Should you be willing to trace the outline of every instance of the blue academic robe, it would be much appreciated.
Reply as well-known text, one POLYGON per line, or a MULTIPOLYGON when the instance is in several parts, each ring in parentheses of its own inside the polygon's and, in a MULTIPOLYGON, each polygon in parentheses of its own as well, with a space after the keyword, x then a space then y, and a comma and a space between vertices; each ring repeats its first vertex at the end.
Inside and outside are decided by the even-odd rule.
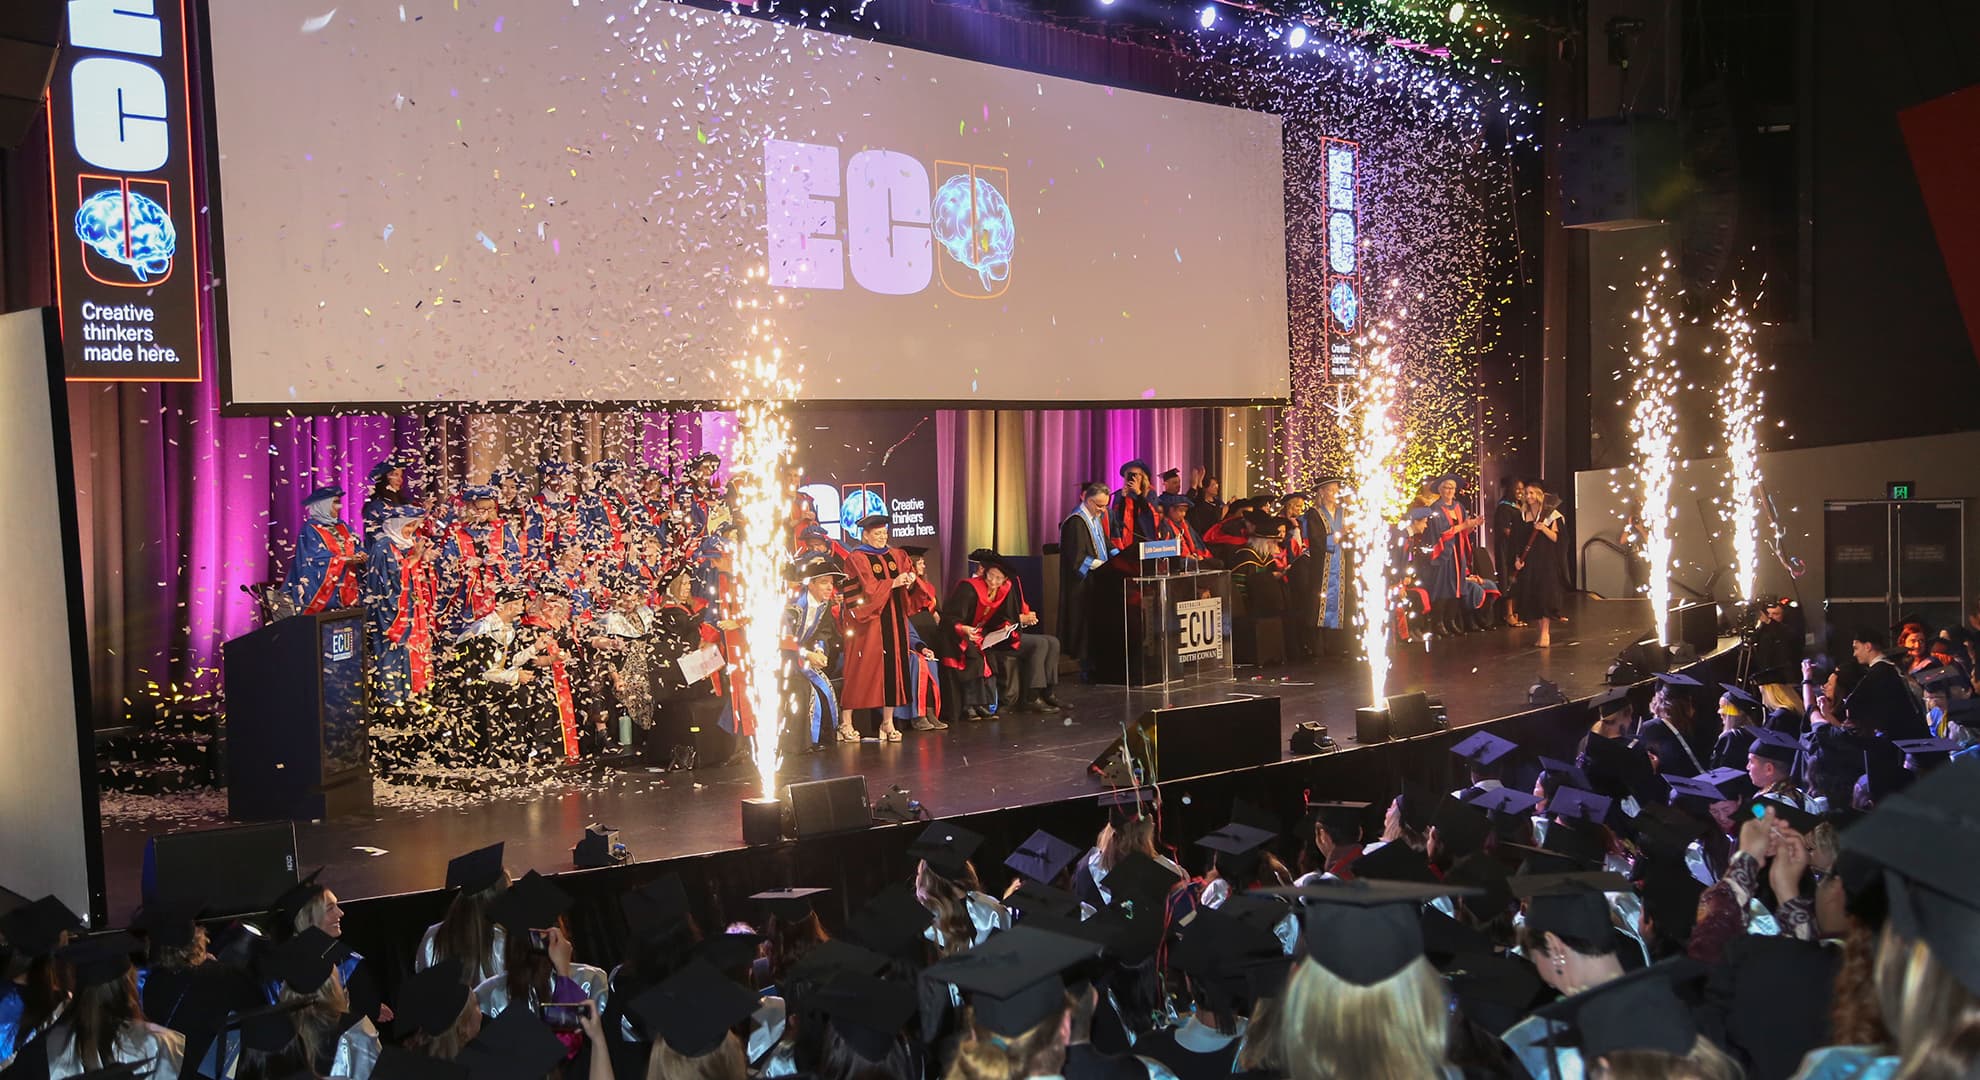
POLYGON ((835 615, 828 604, 815 606, 808 595, 801 595, 786 609, 784 634, 788 647, 783 657, 804 680, 803 698, 797 704, 795 715, 798 722, 806 725, 808 742, 819 743, 825 730, 836 725, 839 711, 836 696, 829 677, 838 670, 840 649, 830 639, 835 637, 838 631, 835 615), (827 656, 827 669, 822 672, 813 669, 802 661, 800 652, 820 650, 827 656))
POLYGON ((1468 567, 1463 558, 1465 544, 1463 535, 1439 505, 1431 508, 1436 511, 1426 519, 1426 526, 1421 539, 1427 548, 1422 583, 1433 601, 1458 598, 1460 594, 1462 580, 1468 567))
POLYGON ((440 606, 449 638, 458 637, 467 624, 493 610, 493 593, 498 586, 517 581, 523 570, 522 542, 508 521, 499 519, 494 523, 482 525, 458 523, 447 528, 440 550, 439 569, 440 606), (465 567, 461 561, 470 557, 483 559, 482 566, 465 567), (498 528, 501 534, 498 544, 495 535, 498 528))
POLYGON ((384 701, 391 703, 402 701, 410 686, 411 674, 410 653, 405 643, 393 641, 387 632, 396 618, 403 590, 401 550, 380 532, 368 546, 369 560, 365 571, 363 601, 367 609, 366 624, 377 692, 384 701))
POLYGON ((1343 629, 1346 625, 1344 597, 1347 575, 1344 538, 1346 530, 1346 510, 1344 506, 1331 515, 1317 502, 1309 511, 1311 553, 1316 565, 1320 602, 1320 626, 1329 629, 1343 629))
POLYGON ((306 521, 299 530, 295 557, 288 580, 288 589, 299 609, 305 612, 315 612, 351 606, 358 602, 360 595, 359 569, 354 558, 360 549, 358 539, 345 524, 340 521, 328 525, 306 521))

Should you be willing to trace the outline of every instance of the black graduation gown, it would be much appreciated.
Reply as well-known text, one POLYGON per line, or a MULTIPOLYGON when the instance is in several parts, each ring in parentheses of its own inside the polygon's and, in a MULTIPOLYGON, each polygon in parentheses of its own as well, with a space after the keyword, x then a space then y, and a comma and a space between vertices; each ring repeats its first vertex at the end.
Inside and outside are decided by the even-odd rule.
POLYGON ((1845 699, 1844 708, 1851 722, 1859 728, 1873 729, 1892 740, 1922 739, 1930 736, 1924 717, 1897 667, 1888 661, 1880 661, 1870 666, 1853 692, 1845 699))
POLYGON ((1090 579, 1078 571, 1091 558, 1106 559, 1106 552, 1096 550, 1090 530, 1083 515, 1075 511, 1062 522, 1060 530, 1058 635, 1064 656, 1077 659, 1085 656, 1088 637, 1087 597, 1090 579))
POLYGON ((1258 618, 1285 615, 1291 604, 1290 591, 1286 582, 1264 558, 1248 545, 1238 549, 1228 562, 1234 585, 1245 600, 1245 612, 1249 617, 1258 618))

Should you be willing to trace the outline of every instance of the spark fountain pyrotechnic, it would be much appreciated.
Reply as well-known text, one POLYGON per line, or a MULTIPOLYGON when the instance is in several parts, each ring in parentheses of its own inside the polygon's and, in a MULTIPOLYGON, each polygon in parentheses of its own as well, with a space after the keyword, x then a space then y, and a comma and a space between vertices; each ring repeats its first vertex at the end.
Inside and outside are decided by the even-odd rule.
POLYGON ((1371 706, 1380 707, 1384 701, 1389 664, 1388 643, 1392 562, 1389 548, 1393 536, 1390 522, 1404 499, 1398 479, 1405 441, 1397 423, 1397 365, 1389 342, 1394 323, 1386 320, 1372 331, 1360 380, 1360 421, 1352 452, 1355 485, 1349 523, 1357 552, 1356 575, 1361 602, 1355 615, 1369 669, 1371 706))
MULTIPOLYGON (((733 407, 737 421, 730 472, 737 527, 732 550, 732 591, 749 681, 743 689, 754 720, 753 753, 764 800, 776 800, 781 728, 784 720, 781 635, 786 593, 784 571, 791 557, 786 525, 793 494, 785 489, 785 467, 792 454, 791 428, 782 408, 797 394, 798 382, 783 372, 784 358, 767 315, 759 315, 751 324, 749 349, 733 363, 739 385, 733 407)), ((762 284, 766 275, 759 269, 748 274, 753 284, 762 284)), ((737 300, 738 305, 757 306, 757 301, 737 300)))
POLYGON ((1754 332, 1747 311, 1734 286, 1714 325, 1723 340, 1725 371, 1718 392, 1718 403, 1729 464, 1726 515, 1732 538, 1735 581, 1741 601, 1752 601, 1756 595, 1759 546, 1761 484, 1757 432, 1762 421, 1762 395, 1755 386, 1757 359, 1753 349, 1754 332))
POLYGON ((1676 465, 1676 420, 1673 402, 1678 390, 1673 350, 1677 333, 1674 317, 1664 305, 1661 294, 1672 265, 1666 252, 1657 271, 1644 282, 1644 297, 1634 316, 1640 328, 1638 346, 1629 356, 1633 398, 1630 427, 1632 433, 1648 581, 1647 592, 1652 605, 1655 636, 1660 644, 1668 644, 1668 621, 1673 543, 1671 531, 1674 515, 1671 497, 1676 465))

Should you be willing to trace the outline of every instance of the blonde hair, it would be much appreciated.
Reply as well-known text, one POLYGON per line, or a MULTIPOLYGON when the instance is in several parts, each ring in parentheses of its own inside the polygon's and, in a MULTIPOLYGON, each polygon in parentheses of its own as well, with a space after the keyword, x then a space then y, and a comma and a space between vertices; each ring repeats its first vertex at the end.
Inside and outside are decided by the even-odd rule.
POLYGON ((647 1080, 747 1080, 747 1062, 742 1045, 734 1033, 729 1032, 718 1047, 704 1054, 692 1057, 678 1053, 663 1040, 656 1039, 652 1046, 645 1075, 647 1080))
POLYGON ((1058 1075, 1062 1070, 1066 1054, 1067 1026, 1071 1005, 1069 999, 1049 1016, 1020 1035, 1012 1037, 999 1036, 975 1024, 972 1012, 969 1036, 958 1045, 955 1057, 943 1080, 1023 1080, 1027 1077, 1058 1075))
POLYGON ((329 906, 330 889, 318 884, 312 892, 311 899, 296 910, 290 929, 290 933, 299 933, 308 928, 320 926, 329 906))
POLYGON ((1786 709, 1800 716, 1804 711, 1804 704, 1794 688, 1784 683, 1761 683, 1759 687, 1762 705, 1766 710, 1786 709))
POLYGON ((1887 923, 1878 946, 1873 976, 1883 1017, 1902 1062, 1894 1080, 1955 1080, 1972 1075, 1975 1063, 1980 1062, 1980 1002, 1935 958, 1926 942, 1905 940, 1887 923))
POLYGON ((1108 871, 1136 851, 1153 858, 1158 854, 1155 843, 1155 823, 1151 816, 1138 816, 1117 827, 1111 823, 1101 832, 1097 845, 1100 849, 1099 868, 1108 871))
POLYGON ((409 1048, 428 1057, 450 1061, 454 1060, 465 1046, 479 1032, 480 1023, 469 1024, 470 1016, 480 1016, 479 999, 470 991, 455 1022, 445 1031, 432 1037, 417 1032, 408 1043, 409 1048))
POLYGON ((1702 1036, 1698 1036, 1688 1054, 1680 1056, 1660 1051, 1633 1050, 1615 1052, 1587 1065, 1591 1080, 1744 1080, 1744 1070, 1732 1059, 1702 1036))
POLYGON ((1282 1000, 1278 997, 1262 997, 1255 1002, 1237 1056, 1238 1071, 1276 1075, 1285 1075, 1284 1054, 1280 1032, 1283 1021, 1282 1000))
POLYGON ((321 987, 308 993, 299 993, 286 982, 281 989, 279 1004, 287 1005, 301 1003, 302 1007, 290 1015, 300 1048, 314 1070, 326 1070, 331 1063, 316 1061, 318 1051, 336 1030, 340 1020, 350 1009, 350 999, 337 972, 334 967, 321 987))
POLYGON ((1286 986, 1281 1017, 1281 1057, 1290 1080, 1413 1080, 1441 1074, 1447 1062, 1448 1006, 1444 984, 1426 958, 1418 957, 1400 972, 1370 987, 1348 982, 1309 959, 1299 962, 1286 986))

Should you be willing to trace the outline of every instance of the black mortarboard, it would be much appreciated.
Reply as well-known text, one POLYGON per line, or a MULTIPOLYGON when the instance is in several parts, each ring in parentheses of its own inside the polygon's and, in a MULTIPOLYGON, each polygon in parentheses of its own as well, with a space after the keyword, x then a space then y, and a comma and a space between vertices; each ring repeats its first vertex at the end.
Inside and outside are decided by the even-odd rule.
POLYGON ((918 958, 923 951, 924 933, 932 923, 932 917, 916 898, 914 892, 904 884, 896 884, 880 891, 856 913, 847 927, 848 936, 879 953, 892 957, 918 958))
POLYGON ((1517 744, 1486 731, 1478 731, 1455 743, 1451 748, 1452 753, 1478 766, 1488 766, 1516 750, 1517 744))
POLYGON ((1606 716, 1615 712, 1629 710, 1631 706, 1628 687, 1615 687, 1594 697, 1591 701, 1599 716, 1606 716))
POLYGON ((1682 862, 1684 854, 1690 843, 1704 833, 1710 825, 1676 807, 1647 807, 1631 823, 1637 848, 1644 854, 1656 859, 1682 862))
POLYGON ((1624 741, 1591 734, 1585 742, 1587 761, 1585 770, 1595 789, 1602 794, 1634 796, 1640 804, 1664 804, 1668 799, 1669 788, 1658 776, 1645 748, 1629 746, 1624 741))
POLYGON ((1980 761, 1957 759, 1919 779, 1910 789, 1880 802, 1875 810, 1841 835, 1843 855, 1864 857, 1882 867, 1891 924, 1902 938, 1927 942, 1935 957, 1970 993, 1980 994, 1980 907, 1973 898, 1980 897, 1980 832, 1966 824, 1980 819, 1980 761))
POLYGON ((885 1061, 899 1036, 919 1011, 914 987, 904 983, 879 979, 869 974, 845 974, 835 979, 827 989, 807 999, 806 1008, 825 1014, 835 1031, 861 1056, 870 1061, 885 1061))
POLYGON ((673 1050, 686 1057, 699 1057, 718 1048, 733 1028, 750 1018, 760 1006, 759 997, 707 962, 696 957, 663 982, 642 993, 628 1005, 628 1010, 645 1030, 653 1032, 673 1050))
POLYGON ((1469 890, 1469 894, 1458 899, 1480 922, 1489 922, 1506 912, 1516 901, 1510 886, 1511 874, 1500 860, 1481 852, 1459 860, 1444 874, 1443 885, 1469 890))
POLYGON ((795 562, 786 569, 786 578, 795 583, 808 581, 814 578, 825 576, 845 577, 845 572, 838 560, 827 554, 822 554, 795 562))
POLYGON ((1441 967, 1451 993, 1465 1017, 1490 1031, 1502 1031, 1525 1018, 1533 1004, 1546 989, 1531 963, 1525 959, 1496 954, 1488 949, 1457 954, 1441 967))
POLYGON ((194 938, 197 920, 206 903, 203 898, 146 903, 133 922, 133 929, 143 930, 152 949, 170 949, 188 947, 194 938))
POLYGON ((1443 793, 1434 788, 1406 779, 1402 783, 1399 797, 1401 818, 1405 826, 1419 833, 1427 830, 1432 823, 1436 809, 1443 797, 1443 793))
POLYGON ((1761 704, 1758 698, 1742 687, 1728 683, 1721 683, 1720 686, 1724 697, 1728 697, 1740 704, 1752 708, 1758 708, 1761 704))
POLYGON ((1392 841, 1362 855, 1351 863, 1349 869, 1355 879, 1436 884, 1437 879, 1430 869, 1426 855, 1399 841, 1392 841))
POLYGON ((1081 902, 1072 894, 1034 880, 1026 879, 1021 881, 1018 889, 1005 899, 1006 906, 1018 912, 1024 920, 1045 919, 1068 919, 1076 921, 1080 918, 1081 902))
POLYGON ((735 930, 729 932, 711 935, 696 943, 691 952, 693 956, 724 972, 737 973, 749 967, 757 957, 764 939, 762 935, 745 930, 735 930))
POLYGON ((1939 664, 1919 671, 1912 676, 1922 689, 1928 692, 1944 692, 1958 687, 1970 685, 1970 680, 1963 670, 1955 665, 1939 664))
POLYGON ((83 921, 57 897, 51 894, 16 908, 0 919, 0 933, 20 957, 33 958, 49 955, 54 952, 64 931, 75 933, 84 929, 83 921))
POLYGON ((1529 815, 1536 807, 1540 800, 1530 792, 1508 787, 1497 787, 1477 792, 1465 801, 1469 804, 1494 815, 1517 816, 1529 815))
POLYGON ((446 889, 458 888, 471 893, 480 891, 493 885, 500 879, 503 869, 504 842, 497 843, 457 856, 450 860, 447 867, 446 889))
POLYGON ((1226 876, 1245 877, 1257 868, 1263 848, 1275 839, 1274 834, 1266 830, 1233 822, 1198 839, 1196 844, 1214 852, 1219 871, 1226 876))
POLYGON ((957 877, 965 872, 968 861, 984 840, 983 836, 952 822, 938 821, 928 826, 909 847, 907 853, 923 860, 938 873, 948 877, 957 877))
POLYGON ((322 888, 317 881, 324 867, 319 867, 286 888, 270 903, 269 910, 276 917, 278 925, 277 934, 286 934, 292 931, 295 925, 295 920, 306 906, 316 898, 322 888))
POLYGON ((312 994, 321 989, 332 973, 334 962, 330 957, 333 951, 340 951, 337 941, 316 927, 307 927, 266 955, 269 974, 300 995, 312 994))
POLYGON ((1501 843, 1497 850, 1498 854, 1519 859, 1517 877, 1544 876, 1580 872, 1591 869, 1596 865, 1563 853, 1535 846, 1516 843, 1501 843))
POLYGON ((1870 798, 1873 805, 1880 804, 1889 797, 1905 790, 1916 778, 1916 774, 1906 767, 1904 756, 1889 740, 1871 735, 1867 740, 1870 745, 1862 751, 1863 773, 1867 778, 1870 798))
POLYGON ((1563 785, 1556 792, 1548 807, 1549 814, 1563 820, 1578 820, 1598 823, 1606 820, 1613 805, 1613 799, 1574 787, 1563 785))
POLYGON ((1678 1057, 1689 1056, 1699 1036, 1691 1008, 1673 991, 1673 984, 1699 978, 1708 967, 1687 957, 1677 957, 1636 971, 1534 1010, 1537 1015, 1568 1024, 1568 1032, 1553 1037, 1553 1045, 1578 1046, 1583 1062, 1591 1062, 1621 1051, 1656 1051, 1678 1057))
POLYGON ((682 880, 677 873, 669 873, 621 896, 621 909, 630 931, 636 939, 660 935, 679 926, 689 913, 688 899, 682 880))
POLYGON ((408 1033, 416 1031, 430 1037, 439 1036, 453 1027, 464 1009, 469 991, 462 979, 463 966, 459 958, 448 957, 410 977, 402 986, 394 1014, 400 1029, 408 1033))
POLYGON ((1898 749, 1909 755, 1941 753, 1950 753, 1960 749, 1960 744, 1954 740, 1934 737, 1895 740, 1891 743, 1898 749))
POLYGON ((1001 554, 991 548, 979 548, 972 551, 969 556, 969 561, 981 567, 994 567, 1005 573, 1006 577, 1016 577, 1015 572, 1008 560, 1001 554))
POLYGON ((890 524, 890 516, 885 513, 875 513, 862 518, 858 524, 862 532, 890 524))
POLYGON ((1790 766, 1794 763, 1801 749, 1799 741, 1794 735, 1775 731, 1769 728, 1748 725, 1740 729, 1754 738, 1749 753, 1767 760, 1790 766))
POLYGON ((1541 848, 1595 867, 1601 866, 1607 853, 1604 837, 1596 831, 1598 826, 1577 826, 1568 822, 1556 822, 1547 829, 1541 848))
POLYGON ((1542 755, 1538 761, 1543 770, 1558 777, 1563 785, 1586 789, 1591 786, 1585 773, 1580 767, 1570 762, 1542 755))
POLYGON ((1790 826, 1804 834, 1814 829, 1820 822, 1820 817, 1784 800, 1761 794, 1743 802, 1736 816, 1736 822, 1742 822, 1749 817, 1774 816, 1786 821, 1790 826))
POLYGON ((1551 932, 1563 938, 1585 943, 1605 943, 1613 930, 1606 892, 1633 893, 1633 886, 1625 877, 1605 872, 1572 873, 1516 876, 1510 882, 1515 894, 1527 900, 1525 924, 1533 933, 1551 932))
POLYGON ((1172 467, 1160 473, 1160 478, 1165 479, 1179 479, 1181 475, 1180 470, 1172 467))
POLYGON ((1666 774, 1661 777, 1674 794, 1681 798, 1696 798, 1713 802, 1737 798, 1741 781, 1751 782, 1743 770, 1727 767, 1696 776, 1688 777, 1666 774))
POLYGON ((827 893, 829 889, 810 887, 771 890, 752 894, 749 899, 761 903, 777 918, 786 923, 796 922, 813 914, 813 897, 827 893))
POLYGON ((1681 860, 1656 860, 1648 864, 1640 893, 1643 906, 1657 933, 1678 944, 1688 943, 1697 919, 1697 907, 1706 885, 1695 878, 1681 860))
POLYGON ((483 1023, 479 1034, 461 1052, 455 1062, 466 1065, 473 1080, 540 1080, 561 1062, 567 1054, 567 1048, 531 1009, 510 1008, 483 1023))
MULTIPOLYGON (((495 590, 495 599, 498 604, 509 603, 527 599, 530 591, 528 586, 520 584, 503 584, 497 586, 495 590)), ((452 871, 452 866, 450 862, 450 875, 452 871)))
POLYGON ((1301 950, 1304 956, 1329 972, 1358 986, 1372 986, 1397 974, 1425 953, 1420 913, 1424 903, 1439 896, 1464 895, 1468 890, 1405 883, 1357 882, 1324 882, 1304 887, 1276 887, 1257 891, 1299 899, 1302 923, 1301 950))
POLYGON ((1696 678, 1680 672, 1660 672, 1653 675, 1656 681, 1667 687, 1683 687, 1702 688, 1703 684, 1696 678))
POLYGON ((1159 795, 1154 787, 1129 787, 1116 789, 1101 793, 1098 797, 1098 804, 1108 811, 1109 821, 1115 828, 1119 828, 1134 820, 1151 815, 1159 808, 1159 795))
POLYGON ((1111 898, 1110 903, 1116 907, 1124 903, 1150 904, 1159 907, 1171 889, 1180 884, 1180 879, 1170 869, 1140 851, 1131 853, 1115 865, 1105 877, 1103 883, 1111 898))
POLYGON ((1064 971, 1098 956, 1100 948, 1092 941, 1020 926, 995 935, 976 948, 947 957, 926 970, 926 978, 953 984, 967 993, 978 1025, 999 1036, 1014 1037, 1025 1033, 1066 1006, 1064 971))
POLYGON ((87 939, 65 947, 56 952, 56 958, 72 967, 75 991, 116 981, 133 969, 132 954, 139 949, 138 943, 126 934, 119 933, 106 936, 87 939))
POLYGON ((519 879, 490 906, 489 917, 493 922, 506 928, 511 933, 520 933, 532 929, 546 929, 554 926, 562 915, 572 907, 574 899, 533 869, 519 879))
POLYGON ((1424 954, 1441 967, 1443 962, 1462 953, 1493 951, 1493 941, 1484 932, 1460 922, 1433 906, 1423 906, 1419 915, 1424 945, 1424 954))
POLYGON ((1440 845, 1449 851, 1454 858, 1461 858, 1482 849, 1491 831, 1490 821, 1483 811, 1452 797, 1446 797, 1435 813, 1432 824, 1436 830, 1440 845))
POLYGON ((1003 863, 1019 875, 1033 882, 1048 884, 1053 881, 1081 855, 1079 848, 1044 830, 1035 830, 1003 863))
POLYGON ((890 962, 887 956, 840 938, 832 938, 817 944, 806 952, 787 972, 790 979, 820 985, 828 983, 844 975, 853 974, 878 976, 890 962))
POLYGON ((1350 834, 1350 840, 1358 841, 1362 831, 1364 815, 1372 803, 1349 801, 1329 801, 1325 802, 1308 802, 1307 809, 1316 815, 1316 819, 1325 823, 1332 829, 1350 834))
POLYGON ((918 545, 900 544, 897 549, 912 558, 920 558, 925 556, 931 548, 924 545, 918 545))
POLYGON ((298 1000, 236 1013, 229 1018, 227 1026, 238 1029, 243 1047, 270 1055, 281 1053, 296 1040, 295 1014, 311 1004, 306 1000, 298 1000))

